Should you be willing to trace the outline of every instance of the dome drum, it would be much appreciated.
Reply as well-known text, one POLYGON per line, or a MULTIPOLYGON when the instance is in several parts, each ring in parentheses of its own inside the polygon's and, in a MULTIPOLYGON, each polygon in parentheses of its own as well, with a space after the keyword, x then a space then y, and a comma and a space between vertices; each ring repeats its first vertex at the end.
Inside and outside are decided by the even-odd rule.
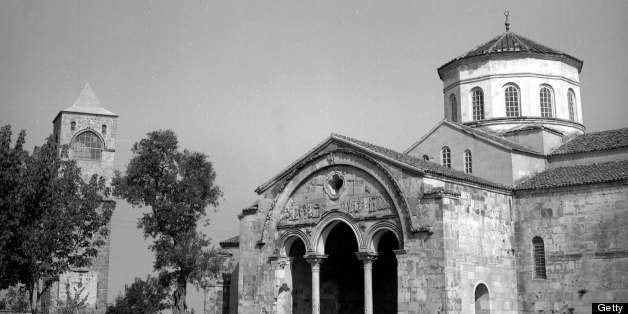
POLYGON ((567 135, 584 133, 584 127, 582 123, 579 75, 583 62, 564 53, 543 46, 523 37, 508 31, 460 57, 449 62, 438 69, 439 75, 443 81, 445 119, 475 127, 487 128, 492 131, 501 132, 527 125, 543 125, 567 135))

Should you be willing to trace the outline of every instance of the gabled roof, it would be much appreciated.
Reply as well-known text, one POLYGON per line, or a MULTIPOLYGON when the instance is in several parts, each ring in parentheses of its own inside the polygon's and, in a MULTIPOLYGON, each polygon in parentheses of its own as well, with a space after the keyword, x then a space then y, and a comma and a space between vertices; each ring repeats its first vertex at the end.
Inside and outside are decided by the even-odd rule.
POLYGON ((494 133, 477 128, 473 128, 462 124, 452 122, 446 119, 441 121, 418 141, 405 150, 404 153, 408 153, 417 146, 432 135, 440 126, 445 125, 449 126, 461 132, 477 138, 495 146, 503 148, 507 150, 542 156, 543 154, 531 148, 511 141, 494 133))
POLYGON ((580 73, 583 63, 582 61, 568 54, 548 47, 540 44, 527 38, 509 31, 507 31, 501 34, 441 66, 438 70, 438 72, 442 79, 442 70, 446 67, 458 61, 476 57, 505 54, 520 54, 524 56, 543 56, 563 59, 577 68, 580 73))
POLYGON ((118 115, 104 108, 96 96, 89 83, 86 83, 80 93, 73 105, 61 111, 62 112, 82 113, 89 114, 93 114, 118 117, 118 115))
POLYGON ((551 156, 589 152, 603 151, 620 148, 628 147, 628 128, 623 128, 621 129, 609 130, 584 134, 577 136, 555 149, 550 155, 551 156))
POLYGON ((466 182, 473 183, 489 187, 503 189, 511 189, 509 187, 459 171, 428 161, 413 156, 349 137, 343 135, 332 133, 328 138, 316 146, 306 154, 293 163, 270 180, 258 187, 255 191, 260 194, 270 187, 311 155, 321 150, 328 145, 334 142, 343 144, 352 148, 358 150, 378 159, 382 159, 398 166, 425 174, 466 182))
POLYGON ((558 135, 563 137, 564 133, 560 131, 546 126, 542 124, 535 124, 531 125, 525 124, 527 125, 523 125, 515 126, 509 129, 502 131, 501 135, 502 134, 516 134, 522 132, 541 130, 547 131, 551 133, 558 135))
POLYGON ((522 182, 515 187, 516 190, 530 190, 590 184, 614 182, 628 181, 628 159, 621 161, 614 161, 602 163, 564 167, 555 168, 546 170, 522 182))

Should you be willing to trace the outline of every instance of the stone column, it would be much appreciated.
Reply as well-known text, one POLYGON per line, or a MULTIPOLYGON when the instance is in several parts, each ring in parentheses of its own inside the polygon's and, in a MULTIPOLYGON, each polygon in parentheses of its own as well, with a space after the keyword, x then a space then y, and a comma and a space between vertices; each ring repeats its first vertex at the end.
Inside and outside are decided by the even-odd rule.
POLYGON ((409 294, 407 293, 408 289, 408 278, 413 278, 413 274, 408 274, 403 266, 403 262, 407 259, 407 251, 404 249, 399 249, 397 250, 392 250, 396 257, 397 269, 397 308, 399 312, 407 309, 409 305, 409 294))
POLYGON ((373 314, 373 309, 372 276, 372 262, 376 259, 377 255, 376 253, 364 252, 356 252, 356 257, 363 262, 364 276, 364 314, 373 314))
POLYGON ((312 265, 312 314, 320 314, 320 265, 327 255, 317 254, 307 254, 303 257, 312 265))

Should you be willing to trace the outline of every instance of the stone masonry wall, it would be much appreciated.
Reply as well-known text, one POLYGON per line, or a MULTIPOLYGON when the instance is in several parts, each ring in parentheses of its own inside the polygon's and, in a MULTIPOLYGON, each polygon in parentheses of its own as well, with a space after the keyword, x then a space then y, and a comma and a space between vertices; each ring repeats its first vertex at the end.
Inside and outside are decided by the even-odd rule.
POLYGON ((625 184, 611 185, 584 186, 532 192, 518 192, 515 201, 517 212, 516 232, 520 313, 591 313, 591 302, 628 302, 628 188, 625 184), (547 279, 535 279, 532 240, 536 235, 544 240, 547 279))
POLYGON ((446 313, 473 313, 475 306, 475 289, 481 283, 488 286, 490 313, 517 314, 516 262, 513 250, 513 235, 514 225, 510 207, 511 195, 460 185, 446 184, 445 189, 457 193, 459 197, 443 197, 442 202, 445 256, 445 269, 447 301, 446 313))

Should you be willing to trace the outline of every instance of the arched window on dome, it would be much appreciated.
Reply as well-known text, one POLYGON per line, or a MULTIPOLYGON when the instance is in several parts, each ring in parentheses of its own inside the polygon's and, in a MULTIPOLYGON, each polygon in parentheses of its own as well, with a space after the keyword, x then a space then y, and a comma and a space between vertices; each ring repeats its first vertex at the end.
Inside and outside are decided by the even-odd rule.
POLYGON ((512 84, 507 84, 504 89, 506 113, 506 117, 518 117, 521 115, 520 104, 520 93, 519 89, 516 85, 512 84))
POLYGON ((539 98, 541 114, 542 117, 549 118, 553 117, 553 95, 551 87, 547 85, 542 85, 539 91, 539 98))
POLYGON ((576 112, 576 99, 574 91, 570 88, 568 91, 568 104, 569 120, 574 121, 578 120, 577 119, 576 112))
POLYGON ((470 151, 470 150, 466 149, 464 153, 464 169, 465 173, 471 174, 472 172, 472 155, 470 151))
POLYGON ((450 104, 451 116, 451 120, 455 122, 459 121, 458 120, 457 103, 457 102, 455 94, 451 94, 449 98, 450 104))
POLYGON ((72 141, 71 146, 73 152, 72 157, 79 159, 96 160, 100 160, 102 151, 104 146, 102 141, 94 132, 90 131, 85 131, 76 136, 72 141))
POLYGON ((441 149, 441 162, 442 166, 449 168, 451 168, 451 152, 449 147, 445 146, 441 149))
POLYGON ((535 236, 532 240, 533 247, 534 269, 535 278, 540 279, 547 279, 546 272, 545 253, 544 246, 544 242, 541 237, 535 236))
POLYGON ((485 118, 484 107, 484 95, 482 89, 478 87, 477 87, 472 90, 472 102, 473 120, 475 121, 482 120, 485 118))

